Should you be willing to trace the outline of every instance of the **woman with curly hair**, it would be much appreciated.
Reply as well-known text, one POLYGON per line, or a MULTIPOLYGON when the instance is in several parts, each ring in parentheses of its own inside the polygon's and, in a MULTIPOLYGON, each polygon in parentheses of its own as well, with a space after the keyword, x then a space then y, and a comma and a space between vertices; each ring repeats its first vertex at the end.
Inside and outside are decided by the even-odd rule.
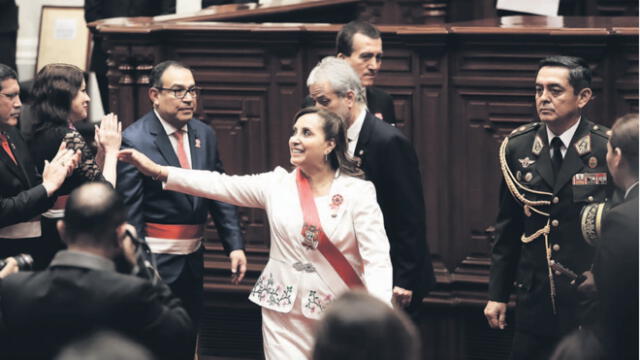
POLYGON ((57 192, 58 198, 52 209, 43 214, 42 223, 42 235, 48 248, 45 252, 52 258, 56 251, 64 247, 61 242, 55 226, 58 219, 62 218, 68 194, 74 189, 84 183, 94 181, 106 181, 115 186, 117 157, 121 142, 121 125, 114 114, 109 114, 103 117, 99 126, 95 127, 95 138, 98 150, 95 156, 87 141, 76 128, 76 124, 87 118, 90 98, 87 94, 84 72, 74 65, 66 64, 48 64, 39 71, 34 80, 32 91, 34 111, 37 119, 31 144, 31 155, 41 171, 45 160, 51 160, 55 155, 62 140, 66 143, 66 148, 81 152, 81 158, 78 166, 57 192))

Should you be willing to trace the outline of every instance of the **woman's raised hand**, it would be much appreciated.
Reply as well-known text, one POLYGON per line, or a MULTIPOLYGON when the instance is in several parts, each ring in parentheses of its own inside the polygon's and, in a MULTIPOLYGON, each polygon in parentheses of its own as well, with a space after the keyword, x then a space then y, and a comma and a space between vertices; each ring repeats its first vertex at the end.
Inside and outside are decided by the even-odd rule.
POLYGON ((128 148, 129 149, 124 149, 119 152, 118 157, 119 160, 130 164, 136 167, 139 171, 145 175, 153 177, 155 179, 165 181, 167 176, 167 171, 164 166, 157 164, 150 159, 142 153, 134 149, 128 148))
POLYGON ((120 149, 122 138, 122 129, 121 124, 118 120, 116 115, 112 113, 109 113, 102 118, 100 125, 95 127, 95 138, 98 149, 104 153, 117 153, 120 149))

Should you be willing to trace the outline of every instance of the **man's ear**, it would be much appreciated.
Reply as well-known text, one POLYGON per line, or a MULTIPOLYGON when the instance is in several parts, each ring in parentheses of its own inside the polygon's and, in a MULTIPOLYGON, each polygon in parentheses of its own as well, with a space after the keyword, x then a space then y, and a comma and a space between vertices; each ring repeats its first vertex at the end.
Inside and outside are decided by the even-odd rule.
POLYGON ((153 87, 150 87, 148 91, 148 95, 151 101, 154 108, 158 105, 159 100, 158 99, 159 95, 159 91, 157 88, 153 87))
POLYGON ((356 100, 356 96, 354 91, 350 90, 346 92, 345 97, 347 101, 347 103, 350 109, 355 105, 356 100))
POLYGON ((588 104, 591 99, 593 95, 592 90, 589 88, 584 88, 579 92, 578 97, 578 106, 581 110, 582 109, 588 104))
POLYGON ((115 229, 116 235, 116 242, 115 246, 118 250, 119 249, 123 248, 123 242, 125 237, 126 223, 126 222, 120 225, 115 229))
POLYGON ((61 239, 65 239, 66 237, 66 228, 63 220, 58 220, 56 223, 56 227, 58 232, 61 239))
POLYGON ((340 59, 345 59, 347 56, 344 54, 340 52, 335 56, 340 59))
POLYGON ((615 168, 620 168, 623 163, 624 163, 623 159, 622 152, 621 148, 617 147, 616 146, 613 150, 613 156, 612 161, 615 168))

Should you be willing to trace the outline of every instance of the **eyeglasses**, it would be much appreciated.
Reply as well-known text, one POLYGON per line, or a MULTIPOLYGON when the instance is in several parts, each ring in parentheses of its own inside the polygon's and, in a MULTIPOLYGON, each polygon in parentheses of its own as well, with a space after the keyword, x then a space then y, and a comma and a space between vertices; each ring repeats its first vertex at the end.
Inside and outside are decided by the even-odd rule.
POLYGON ((194 87, 187 89, 178 89, 168 88, 156 87, 156 89, 161 90, 169 91, 173 92, 173 96, 178 99, 184 99, 188 92, 193 98, 197 98, 200 94, 201 90, 202 89, 198 87, 194 87))
POLYGON ((17 93, 12 93, 8 94, 4 93, 0 93, 0 95, 2 95, 6 97, 11 101, 15 100, 19 95, 19 92, 15 92, 17 93))

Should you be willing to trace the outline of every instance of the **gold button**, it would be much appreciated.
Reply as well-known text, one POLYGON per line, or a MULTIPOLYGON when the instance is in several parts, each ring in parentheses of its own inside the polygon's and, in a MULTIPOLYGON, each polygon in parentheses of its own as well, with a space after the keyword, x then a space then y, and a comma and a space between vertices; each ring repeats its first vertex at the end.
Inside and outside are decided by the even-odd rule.
POLYGON ((590 202, 593 202, 594 201, 594 197, 592 196, 588 196, 587 200, 590 202))
POLYGON ((558 204, 560 200, 559 199, 558 197, 554 197, 552 200, 552 201, 554 204, 558 204))
POLYGON ((553 251, 557 251, 556 252, 560 250, 560 245, 558 244, 554 244, 552 247, 553 251))
POLYGON ((551 225, 555 227, 558 227, 559 225, 559 221, 557 219, 553 219, 555 220, 552 220, 551 225))
POLYGON ((598 125, 594 125, 593 128, 594 131, 596 131, 600 128, 599 127, 598 125))

